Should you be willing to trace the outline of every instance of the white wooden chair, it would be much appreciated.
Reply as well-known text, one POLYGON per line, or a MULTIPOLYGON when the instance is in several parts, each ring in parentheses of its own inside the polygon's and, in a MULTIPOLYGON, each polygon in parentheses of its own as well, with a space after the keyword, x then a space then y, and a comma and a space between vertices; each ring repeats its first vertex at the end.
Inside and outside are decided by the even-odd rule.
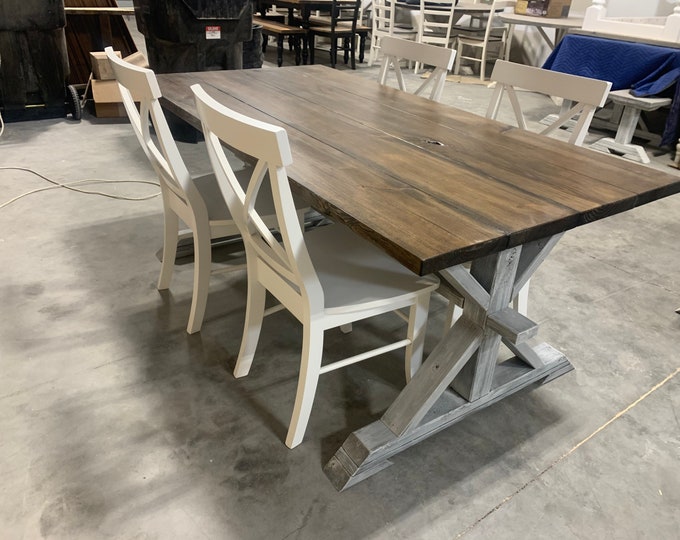
MULTIPOLYGON (((518 95, 515 89, 519 88, 552 96, 557 96, 572 102, 572 106, 558 117, 556 121, 541 131, 541 135, 548 135, 577 116, 579 116, 568 142, 578 146, 582 145, 597 107, 603 107, 606 101, 611 87, 611 82, 587 78, 509 62, 504 60, 497 60, 490 80, 497 83, 485 116, 493 120, 497 117, 504 93, 508 95, 518 126, 526 131, 527 126, 518 95)), ((447 318, 447 328, 461 315, 460 306, 463 298, 443 285, 439 291, 449 299, 449 310, 447 318)), ((520 290, 515 302, 515 307, 522 315, 527 315, 529 280, 520 290)))
MULTIPOLYGON (((452 49, 456 38, 451 36, 452 29, 454 21, 455 2, 447 1, 442 1, 440 6, 435 6, 436 0, 420 0, 420 11, 418 17, 418 32, 416 41, 420 43, 443 46, 452 49)), ((415 74, 419 72, 422 62, 416 61, 414 70, 415 74)))
POLYGON ((578 117, 568 142, 581 147, 587 133, 594 114, 597 108, 605 105, 611 86, 611 82, 577 76, 499 60, 495 65, 491 78, 496 86, 487 110, 487 118, 496 118, 504 94, 507 94, 519 127, 523 129, 528 129, 515 88, 519 88, 552 96, 560 97, 571 103, 571 107, 561 113, 555 121, 539 133, 547 136, 574 118, 578 117))
MULTIPOLYGON (((206 308, 211 273, 243 269, 243 265, 230 265, 217 270, 212 269, 211 239, 240 235, 239 230, 229 213, 213 174, 192 177, 183 160, 171 133, 159 102, 161 92, 153 71, 127 63, 116 56, 110 46, 105 50, 118 83, 126 112, 143 150, 157 174, 161 189, 164 212, 164 236, 162 262, 157 288, 162 291, 169 288, 173 272, 178 242, 181 238, 193 237, 195 267, 194 268, 192 300, 187 328, 189 334, 200 331, 206 308), (190 230, 179 231, 180 219, 190 230), (139 110, 134 101, 140 102, 139 110)), ((263 198, 263 212, 271 217, 274 213, 273 201, 263 198)))
POLYGON ((303 326, 303 341, 299 379, 294 408, 285 444, 292 449, 303 440, 320 374, 405 346, 405 368, 407 380, 421 364, 430 295, 439 283, 435 277, 418 277, 370 243, 343 226, 331 225, 314 229, 304 235, 296 217, 286 169, 293 161, 286 131, 282 128, 249 118, 217 103, 197 84, 193 87, 211 161, 222 192, 241 231, 246 248, 248 275, 248 295, 244 333, 235 369, 235 377, 247 376, 253 360, 265 311, 265 297, 268 290, 303 326), (325 330, 403 308, 408 308, 408 329, 405 338, 370 351, 321 366, 325 330), (277 240, 264 225, 254 205, 264 184, 269 184, 275 200, 281 241, 277 240), (251 180, 244 192, 224 154, 222 143, 254 159, 256 163, 251 180))
POLYGON ((607 17, 607 0, 593 0, 592 5, 586 9, 582 26, 583 30, 631 38, 656 41, 664 41, 674 43, 680 42, 680 1, 670 0, 676 4, 673 14, 663 18, 652 17, 640 18, 621 18, 607 17))
POLYGON ((368 64, 369 68, 377 60, 381 45, 382 38, 386 36, 393 36, 405 39, 415 40, 418 32, 416 28, 395 22, 396 12, 396 0, 374 0, 372 6, 372 20, 371 43, 368 64))
POLYGON ((486 65, 490 58, 490 54, 495 53, 495 58, 501 58, 507 55, 507 43, 508 29, 507 25, 498 25, 494 23, 496 11, 516 5, 516 0, 494 0, 489 13, 484 33, 473 32, 468 35, 461 33, 456 37, 456 44, 457 56, 454 68, 454 74, 460 74, 461 59, 480 64, 479 72, 481 82, 486 79, 486 65), (468 48, 472 52, 465 52, 468 48))
POLYGON ((456 52, 449 48, 415 42, 387 36, 382 39, 381 45, 384 57, 378 76, 379 83, 385 85, 390 68, 393 68, 400 91, 406 91, 403 75, 400 66, 400 60, 414 61, 423 65, 433 66, 433 71, 413 93, 418 96, 430 88, 429 100, 440 101, 447 75, 453 64, 456 52))

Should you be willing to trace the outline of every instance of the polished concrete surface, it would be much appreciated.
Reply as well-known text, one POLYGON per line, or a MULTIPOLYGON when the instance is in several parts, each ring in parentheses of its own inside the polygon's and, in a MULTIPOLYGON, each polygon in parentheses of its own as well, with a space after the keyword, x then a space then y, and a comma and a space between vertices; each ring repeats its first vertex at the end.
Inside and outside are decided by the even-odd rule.
MULTIPOLYGON (((294 399, 301 340, 300 326, 283 311, 267 318, 251 375, 237 381, 232 375, 244 316, 245 274, 227 274, 213 279, 203 332, 190 336, 185 331, 191 292, 192 258, 178 259, 170 292, 156 291, 162 230, 161 200, 130 201, 55 189, 28 195, 0 210, 0 539, 192 538, 221 539, 527 539, 677 539, 680 528, 680 359, 680 254, 680 195, 570 231, 532 280, 530 316, 542 324, 539 337, 567 354, 576 369, 549 384, 521 392, 478 413, 395 457, 392 466, 343 493, 336 493, 321 468, 350 432, 379 417, 403 385, 400 352, 322 376, 304 443, 292 451, 282 444, 294 399)), ((153 180, 154 176, 127 122, 86 117, 79 123, 64 119, 9 124, 0 140, 0 167, 26 167, 64 184, 86 179, 153 180)), ((328 332, 327 357, 337 359, 403 331, 400 319, 389 316, 355 326, 353 333, 328 332)), ((482 114, 491 90, 481 85, 449 83, 444 100, 455 106, 482 114)), ((26 171, 0 170, 0 203, 49 183, 26 171)), ((150 185, 122 183, 78 186, 124 197, 152 195, 157 189, 150 185)), ((433 300, 428 348, 433 348, 443 323, 444 303, 433 300)), ((203 146, 181 145, 194 169, 207 168, 203 146)), ((657 168, 678 175, 666 153, 639 174, 655 174, 657 168)), ((531 118, 539 119, 553 105, 548 99, 525 95, 536 102, 531 118)), ((356 75, 374 77, 377 70, 361 66, 356 75)), ((233 257, 222 248, 217 259, 233 257)), ((541 159, 528 149, 526 159, 541 159)))

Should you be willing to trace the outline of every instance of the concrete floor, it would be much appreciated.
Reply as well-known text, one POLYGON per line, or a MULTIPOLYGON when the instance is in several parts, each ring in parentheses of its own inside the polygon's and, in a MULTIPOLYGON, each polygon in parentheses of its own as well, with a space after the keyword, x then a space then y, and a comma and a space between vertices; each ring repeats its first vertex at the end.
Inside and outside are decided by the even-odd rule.
MULTIPOLYGON (((0 538, 249 539, 540 539, 677 539, 680 528, 680 359, 680 271, 680 195, 569 232, 532 281, 530 316, 542 324, 539 337, 565 352, 576 370, 544 386, 521 392, 478 413, 395 457, 393 466, 345 492, 335 492, 321 468, 351 431, 379 417, 403 385, 399 352, 322 376, 305 442, 292 452, 282 444, 293 402, 301 342, 300 326, 284 312, 267 318, 253 370, 248 378, 237 380, 231 375, 241 335, 245 297, 245 275, 240 273, 214 278, 202 333, 190 336, 185 331, 191 293, 192 259, 178 259, 171 292, 156 291, 162 233, 161 200, 126 201, 56 189, 30 195, 0 209, 0 486, 0 538)), ((86 117, 79 123, 64 119, 9 124, 0 140, 0 167, 28 167, 61 183, 86 179, 151 180, 155 178, 126 122, 86 117)), ((400 320, 391 316, 356 326, 352 334, 327 333, 327 356, 337 357, 379 342, 403 329, 400 320)), ((444 99, 454 106, 483 113, 491 91, 485 86, 448 83, 444 99)), ((28 172, 0 169, 0 203, 48 183, 28 172)), ((154 194, 156 187, 136 183, 84 186, 126 197, 154 194)), ((434 300, 427 349, 433 348, 443 323, 444 303, 434 300)), ((202 146, 181 145, 194 169, 207 169, 202 146)), ((531 117, 539 118, 553 105, 548 99, 525 96, 533 101, 531 117)), ((640 174, 669 171, 670 156, 664 154, 640 174)), ((361 66, 356 75, 374 77, 377 69, 361 66)))

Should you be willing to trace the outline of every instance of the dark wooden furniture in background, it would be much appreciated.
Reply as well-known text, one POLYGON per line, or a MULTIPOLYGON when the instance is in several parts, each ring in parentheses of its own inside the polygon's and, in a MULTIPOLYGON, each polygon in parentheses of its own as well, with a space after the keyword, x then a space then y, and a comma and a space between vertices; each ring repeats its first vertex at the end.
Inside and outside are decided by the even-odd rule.
POLYGON ((198 82, 218 101, 248 116, 285 127, 291 143, 294 164, 287 168, 293 189, 321 212, 346 225, 380 247, 417 274, 436 272, 464 298, 463 313, 380 419, 350 434, 324 470, 338 490, 349 487, 389 465, 388 458, 473 413, 533 384, 548 382, 573 369, 566 357, 548 344, 529 344, 539 325, 507 307, 557 242, 563 232, 680 192, 680 178, 493 121, 323 66, 306 66, 293 69, 259 70, 159 75, 163 106, 200 129, 190 85, 198 82), (498 352, 502 341, 516 356, 498 363, 498 352), (462 265, 472 260, 470 270, 462 265))
POLYGON ((132 38, 123 16, 135 14, 131 8, 119 8, 115 0, 65 0, 66 26, 66 39, 70 69, 69 84, 87 84, 91 71, 90 52, 103 51, 106 46, 111 46, 125 57, 138 50, 132 38))

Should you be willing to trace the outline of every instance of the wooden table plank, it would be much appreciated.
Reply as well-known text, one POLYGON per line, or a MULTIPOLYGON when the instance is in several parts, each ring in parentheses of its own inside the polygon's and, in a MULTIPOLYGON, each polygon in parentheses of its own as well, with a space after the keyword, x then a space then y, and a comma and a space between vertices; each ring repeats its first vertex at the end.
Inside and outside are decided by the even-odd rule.
POLYGON ((374 242, 415 272, 426 273, 536 239, 546 237, 680 191, 680 178, 629 164, 613 158, 514 128, 382 86, 377 83, 318 65, 293 68, 158 76, 164 94, 173 96, 163 103, 180 116, 197 124, 189 85, 199 82, 217 99, 233 109, 287 128, 295 162, 288 170, 292 180, 319 210, 342 222, 374 242), (353 205, 346 205, 349 193, 353 205), (408 206, 402 203, 408 192, 408 206))

